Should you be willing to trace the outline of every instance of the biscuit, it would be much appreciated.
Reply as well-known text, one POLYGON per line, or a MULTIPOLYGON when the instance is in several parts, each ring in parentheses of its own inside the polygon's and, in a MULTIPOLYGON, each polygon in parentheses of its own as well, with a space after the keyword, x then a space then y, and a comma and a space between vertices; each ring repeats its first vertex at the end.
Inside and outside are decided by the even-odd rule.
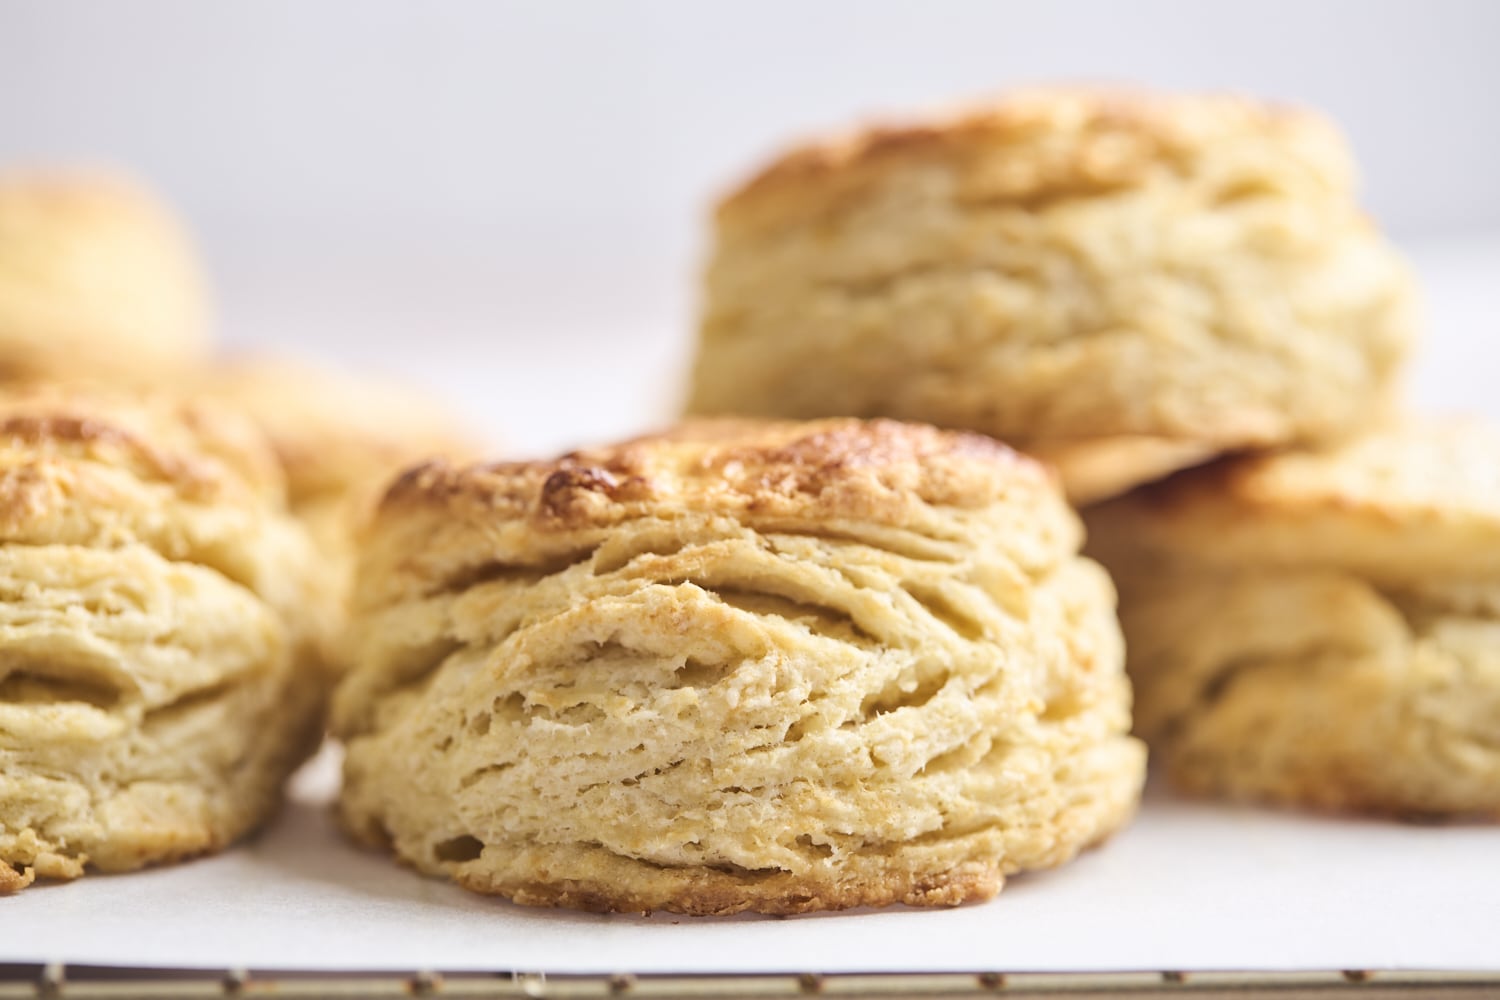
POLYGON ((718 205, 689 412, 788 417, 889 416, 981 431, 1058 463, 1072 499, 1095 501, 1222 451, 1348 436, 1389 398, 1415 329, 1413 283, 1406 265, 1355 203, 1353 164, 1339 132, 1316 114, 1229 97, 1079 90, 1028 91, 930 123, 872 129, 800 148, 776 161, 718 205))
POLYGON ((1404 815, 1500 814, 1500 432, 1479 423, 1406 417, 1336 448, 1234 459, 1185 473, 1089 511, 1090 551, 1110 568, 1121 590, 1121 614, 1137 696, 1136 723, 1178 786, 1192 793, 1330 809, 1404 815))
POLYGON ((416 468, 386 495, 365 541, 333 729, 347 742, 342 818, 352 832, 420 869, 521 903, 616 911, 788 913, 869 905, 950 905, 994 896, 1008 873, 1057 865, 1116 830, 1133 813, 1143 775, 1144 749, 1127 735, 1130 697, 1108 576, 1078 554, 1079 524, 1042 467, 987 438, 886 421, 831 420, 806 424, 714 420, 549 462, 416 468))
POLYGON ((245 357, 223 362, 209 371, 204 394, 249 413, 267 435, 285 471, 292 511, 306 523, 323 552, 351 560, 352 529, 395 476, 408 466, 433 457, 461 457, 472 450, 456 418, 434 400, 407 387, 379 379, 330 371, 287 359, 245 357))
POLYGON ((202 356, 209 342, 205 292, 192 248, 178 223, 151 195, 118 178, 90 175, 0 173, 0 377, 11 379, 105 379, 135 383, 166 382, 202 356))
POLYGON ((23 888, 36 877, 72 879, 86 870, 124 871, 222 848, 264 821, 277 805, 283 780, 317 742, 328 675, 312 657, 326 619, 308 582, 316 578, 314 549, 299 525, 285 513, 281 473, 259 433, 240 417, 159 401, 85 396, 75 391, 31 390, 0 394, 0 893, 23 888))

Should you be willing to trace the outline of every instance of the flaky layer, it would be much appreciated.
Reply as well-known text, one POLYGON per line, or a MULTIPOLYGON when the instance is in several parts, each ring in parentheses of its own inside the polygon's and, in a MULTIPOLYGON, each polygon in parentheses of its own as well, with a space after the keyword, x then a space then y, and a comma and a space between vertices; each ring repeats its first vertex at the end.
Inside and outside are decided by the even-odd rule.
POLYGON ((191 246, 175 220, 150 195, 117 178, 84 174, 12 174, 0 176, 0 376, 78 379, 100 377, 164 383, 203 356, 209 340, 203 284, 191 246))
POLYGON ((393 491, 375 524, 351 638, 351 672, 337 698, 334 725, 349 747, 342 811, 348 827, 424 870, 527 903, 696 913, 781 912, 893 903, 950 904, 993 895, 1009 872, 1058 864, 1119 826, 1134 808, 1143 754, 1127 736, 1129 706, 1109 582, 1096 566, 1076 558, 1076 526, 1037 468, 992 445, 924 429, 843 421, 810 426, 731 424, 696 428, 557 463, 415 476, 393 491), (616 495, 577 494, 549 512, 560 479, 598 483, 607 469, 616 495), (442 572, 395 586, 377 579, 396 567, 442 566, 442 572), (435 537, 433 511, 467 513, 467 531, 435 537), (448 544, 470 550, 464 563, 427 561, 448 544))
POLYGON ((103 548, 138 542, 170 560, 202 564, 261 595, 306 633, 324 628, 334 594, 306 548, 302 531, 286 517, 284 480, 260 433, 242 417, 205 405, 183 404, 167 398, 31 385, 0 393, 0 543, 32 545, 51 543, 103 548), (317 597, 309 603, 309 581, 316 583, 317 597))
MULTIPOLYGON (((1030 93, 933 125, 875 131, 793 152, 719 208, 690 412, 809 417, 836 413, 892 416, 980 430, 1027 449, 1065 452, 1122 437, 1154 439, 1162 445, 1142 465, 1115 465, 1111 477, 1137 483, 1159 472, 1161 458, 1347 434, 1383 404, 1413 336, 1413 290, 1406 267, 1357 207, 1348 155, 1338 134, 1317 116, 1228 97, 1175 97, 1070 91, 1030 93)), ((1096 480, 1067 484, 1078 497, 1091 500, 1100 488, 1096 480)))
POLYGON ((87 866, 119 871, 221 847, 269 816, 284 778, 315 742, 326 681, 312 651, 323 641, 327 615, 311 545, 286 512, 274 461, 252 429, 227 416, 165 402, 42 391, 0 396, 0 891, 22 888, 35 877, 74 878, 87 866))

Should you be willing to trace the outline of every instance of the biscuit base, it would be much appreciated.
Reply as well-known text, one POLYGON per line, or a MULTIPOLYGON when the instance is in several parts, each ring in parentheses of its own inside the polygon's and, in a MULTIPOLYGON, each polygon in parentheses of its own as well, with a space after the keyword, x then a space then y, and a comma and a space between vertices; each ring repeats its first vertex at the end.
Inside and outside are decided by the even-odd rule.
MULTIPOLYGON (((658 868, 643 885, 638 875, 607 870, 593 876, 548 878, 553 871, 575 872, 585 853, 570 847, 538 847, 512 852, 504 869, 475 864, 457 865, 450 872, 428 871, 436 875, 449 874, 458 885, 473 892, 502 897, 523 906, 574 909, 599 913, 645 914, 663 912, 693 916, 727 916, 747 912, 775 916, 897 905, 925 908, 953 907, 995 899, 1015 870, 992 860, 964 862, 945 869, 929 871, 899 870, 871 858, 869 866, 847 865, 837 878, 811 878, 787 872, 735 874, 724 870, 658 868)), ((1098 836, 1081 847, 1086 851, 1102 845, 1130 821, 1136 810, 1136 799, 1116 803, 1098 836)), ((390 852, 392 844, 380 831, 360 830, 355 819, 345 815, 345 833, 368 848, 390 852)), ((1043 868, 1069 862, 1077 853, 1068 850, 1043 868)), ((409 867, 424 868, 397 852, 396 859, 409 867)), ((612 858, 622 868, 638 867, 638 863, 612 858)))
POLYGON ((678 875, 672 896, 624 891, 606 884, 581 882, 546 883, 530 882, 511 883, 484 872, 458 876, 457 883, 472 891, 503 896, 520 905, 577 909, 594 912, 647 914, 658 911, 697 916, 724 916, 749 911, 769 915, 792 915, 820 911, 902 904, 915 907, 949 907, 991 899, 999 893, 1005 880, 996 865, 975 862, 933 874, 892 873, 879 882, 865 883, 811 881, 788 875, 769 880, 748 891, 742 886, 725 886, 710 872, 678 875))
POLYGON ((177 734, 140 731, 93 741, 86 730, 99 724, 91 709, 80 706, 63 709, 76 718, 65 729, 81 736, 76 773, 61 774, 48 767, 17 767, 0 778, 0 896, 25 889, 38 879, 66 881, 81 877, 90 869, 117 874, 219 852, 266 824, 282 806, 282 783, 312 753, 321 737, 323 690, 320 684, 300 682, 273 689, 250 685, 216 703, 186 704, 179 711, 199 715, 195 720, 184 716, 177 734), (126 767, 106 784, 91 776, 126 767))

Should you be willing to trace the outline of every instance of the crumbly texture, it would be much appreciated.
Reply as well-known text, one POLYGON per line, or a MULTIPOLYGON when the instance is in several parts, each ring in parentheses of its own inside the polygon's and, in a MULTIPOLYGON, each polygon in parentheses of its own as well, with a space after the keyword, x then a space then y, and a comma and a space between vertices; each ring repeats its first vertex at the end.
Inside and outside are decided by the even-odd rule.
POLYGON ((351 662, 335 703, 335 731, 348 743, 341 811, 348 829, 422 870, 523 903, 625 911, 788 913, 869 905, 950 905, 994 896, 1008 873, 1060 864, 1117 829, 1135 809, 1143 773, 1143 748, 1128 736, 1130 699, 1108 577, 1078 553, 1079 525, 1044 469, 987 438, 883 421, 833 420, 806 424, 712 421, 551 462, 414 469, 390 490, 366 539, 347 651, 351 662))
POLYGON ((1402 418, 1340 448, 1237 459, 1187 473, 1089 511, 1090 551, 1110 568, 1121 591, 1121 614, 1137 696, 1136 723, 1180 788, 1207 795, 1403 815, 1500 815, 1500 432, 1479 423, 1402 418))
POLYGON ((313 583, 318 574, 311 543, 285 510, 279 468, 254 427, 229 415, 173 403, 49 390, 0 393, 0 893, 24 888, 36 877, 70 879, 86 870, 123 871, 221 848, 265 820, 279 801, 282 781, 317 742, 327 674, 313 658, 327 620, 313 583))
POLYGON ((195 255, 180 225, 152 196, 121 179, 96 174, 0 174, 0 378, 103 379, 141 383, 167 383, 200 358, 209 344, 206 298, 195 255))
POLYGON ((344 562, 352 561, 353 528, 366 516, 386 486, 405 468, 434 457, 457 458, 473 453, 474 447, 456 417, 435 400, 406 386, 381 379, 335 372, 286 358, 243 357, 226 361, 209 370, 203 388, 206 396, 246 411, 268 436, 285 472, 293 512, 304 521, 322 550, 344 562))
POLYGON ((1054 90, 1023 93, 928 124, 872 129, 798 149, 771 165, 719 205, 689 410, 698 414, 891 416, 983 431, 1028 451, 1076 456, 1128 438, 1102 478, 1097 462, 1079 470, 1060 464, 1070 496, 1090 501, 1224 450, 1335 438, 1357 429, 1388 397, 1414 334, 1413 283, 1405 264, 1357 206, 1350 155, 1338 132, 1318 115, 1227 96, 1174 96, 1118 91, 1054 90))

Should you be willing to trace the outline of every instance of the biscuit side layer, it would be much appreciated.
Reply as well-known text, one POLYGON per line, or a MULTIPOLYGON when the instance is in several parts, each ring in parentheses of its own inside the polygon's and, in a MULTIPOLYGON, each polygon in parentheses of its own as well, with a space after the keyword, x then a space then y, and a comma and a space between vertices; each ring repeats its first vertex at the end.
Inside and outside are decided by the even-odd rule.
POLYGON ((1356 575, 1285 570, 1238 574, 1166 575, 1128 588, 1121 616, 1132 647, 1131 671, 1138 691, 1138 732, 1161 751, 1174 784, 1196 794, 1405 816, 1500 815, 1500 585, 1451 587, 1446 593, 1383 592, 1356 575))
POLYGON ((1340 447, 1230 460, 1171 479, 1089 511, 1090 548, 1115 574, 1137 696, 1136 727, 1159 751, 1178 786, 1202 794, 1398 815, 1500 814, 1500 489, 1500 435, 1476 422, 1407 417, 1340 447))

